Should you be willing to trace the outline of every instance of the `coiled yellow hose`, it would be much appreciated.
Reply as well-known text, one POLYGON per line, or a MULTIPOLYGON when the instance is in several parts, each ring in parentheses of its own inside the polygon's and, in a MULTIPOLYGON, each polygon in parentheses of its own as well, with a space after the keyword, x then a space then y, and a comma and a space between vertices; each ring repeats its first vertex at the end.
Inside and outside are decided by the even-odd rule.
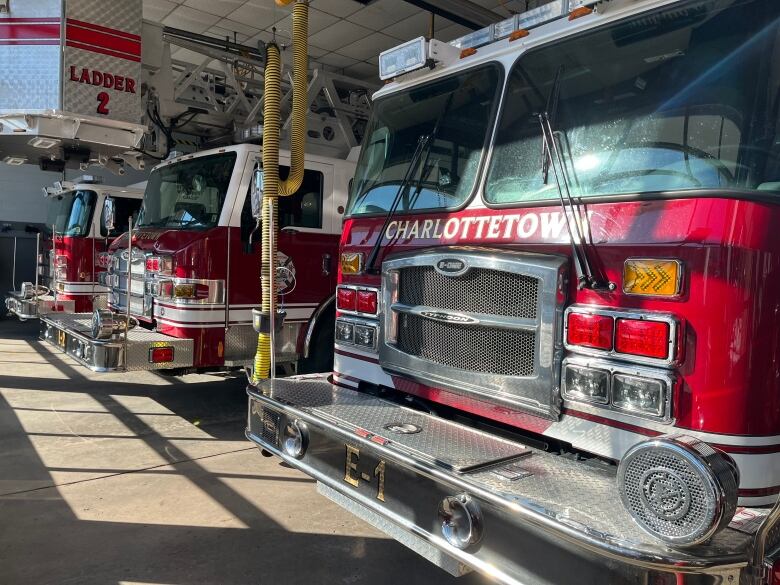
MULTIPOLYGON (((266 61, 264 87, 263 138, 263 196, 262 219, 261 287, 262 291, 261 311, 266 318, 275 313, 277 302, 277 293, 274 281, 274 272, 276 267, 278 219, 277 197, 294 194, 300 187, 303 178, 307 107, 307 81, 308 1, 298 0, 293 9, 293 77, 292 118, 290 144, 291 159, 288 179, 279 181, 279 149, 281 82, 281 62, 279 48, 275 43, 269 43, 266 48, 266 61)), ((271 334, 259 333, 253 373, 253 383, 269 377, 271 366, 271 334)), ((290 0, 277 0, 278 4, 289 4, 290 0)))

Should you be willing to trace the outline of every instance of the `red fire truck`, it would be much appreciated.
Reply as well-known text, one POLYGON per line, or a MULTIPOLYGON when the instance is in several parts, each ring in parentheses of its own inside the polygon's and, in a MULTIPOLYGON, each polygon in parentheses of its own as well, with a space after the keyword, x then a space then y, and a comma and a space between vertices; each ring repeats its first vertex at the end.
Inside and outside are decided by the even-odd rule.
POLYGON ((106 308, 109 290, 98 281, 100 273, 105 270, 96 263, 98 255, 106 251, 110 242, 127 228, 131 217, 138 214, 144 190, 136 186, 122 187, 103 185, 98 177, 83 176, 73 181, 62 181, 55 183, 54 187, 43 189, 50 200, 47 224, 48 231, 38 240, 37 269, 37 282, 23 282, 20 291, 13 291, 6 299, 6 308, 22 320, 37 318, 40 314, 54 312, 91 312, 94 307, 106 308), (116 210, 115 225, 111 230, 106 226, 101 211, 108 199, 116 210))
POLYGON ((780 469, 780 240, 772 234, 780 217, 780 26, 780 4, 774 0, 555 0, 447 44, 422 37, 385 52, 378 59, 385 87, 377 92, 353 182, 341 242, 333 373, 270 380, 249 388, 248 438, 316 479, 323 494, 456 575, 471 568, 501 583, 778 583, 780 469))
MULTIPOLYGON (((95 371, 147 369, 184 370, 224 369, 252 364, 258 337, 252 325, 252 311, 260 302, 260 238, 249 195, 252 176, 260 157, 260 147, 252 144, 220 148, 174 158, 154 167, 147 184, 142 208, 129 242, 127 233, 115 240, 99 261, 107 270, 103 281, 110 291, 109 310, 42 317, 41 336, 95 371)), ((307 157, 303 184, 296 194, 284 200, 281 210, 277 281, 287 318, 277 340, 277 363, 304 371, 325 371, 332 364, 338 243, 348 186, 355 167, 354 162, 312 155, 307 157)))

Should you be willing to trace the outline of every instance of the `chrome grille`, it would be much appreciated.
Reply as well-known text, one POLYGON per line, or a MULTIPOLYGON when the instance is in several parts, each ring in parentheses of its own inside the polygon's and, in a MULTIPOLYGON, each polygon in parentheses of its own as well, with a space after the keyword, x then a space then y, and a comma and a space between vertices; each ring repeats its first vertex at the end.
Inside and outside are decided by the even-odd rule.
POLYGON ((559 412, 557 381, 561 356, 561 336, 566 258, 509 250, 495 250, 453 246, 413 252, 397 256, 383 263, 383 338, 379 345, 379 358, 383 370, 408 376, 422 383, 522 409, 555 420, 559 412))
POLYGON ((522 330, 498 329, 441 322, 410 314, 400 314, 399 318, 397 347, 403 352, 441 365, 470 371, 507 376, 529 376, 534 373, 536 333, 522 330))
MULTIPOLYGON (((110 307, 116 310, 123 311, 127 310, 128 282, 128 270, 130 263, 127 258, 127 249, 117 249, 112 254, 108 277, 110 281, 110 307)), ((130 294, 130 312, 135 315, 151 316, 152 303, 151 298, 147 293, 146 288, 145 254, 134 248, 132 264, 132 284, 130 294)))
POLYGON ((455 277, 442 275, 434 267, 430 266, 413 266, 400 270, 399 302, 413 306, 422 305, 455 311, 533 319, 537 316, 538 293, 539 279, 521 274, 483 268, 472 268, 462 275, 455 277))

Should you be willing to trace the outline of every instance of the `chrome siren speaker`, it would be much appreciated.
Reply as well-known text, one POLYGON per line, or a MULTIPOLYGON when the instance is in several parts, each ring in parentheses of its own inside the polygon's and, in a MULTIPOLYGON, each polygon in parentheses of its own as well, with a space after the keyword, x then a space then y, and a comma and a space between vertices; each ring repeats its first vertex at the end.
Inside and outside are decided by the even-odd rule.
POLYGON ((109 339, 116 333, 132 329, 137 325, 137 320, 131 316, 129 319, 123 315, 118 315, 107 309, 95 309, 92 316, 91 327, 92 337, 96 339, 109 339))
POLYGON ((736 511, 739 473, 735 463, 728 455, 693 437, 678 435, 666 436, 637 444, 629 450, 619 464, 617 481, 623 504, 640 527, 655 537, 675 546, 686 546, 702 543, 727 525, 736 511))

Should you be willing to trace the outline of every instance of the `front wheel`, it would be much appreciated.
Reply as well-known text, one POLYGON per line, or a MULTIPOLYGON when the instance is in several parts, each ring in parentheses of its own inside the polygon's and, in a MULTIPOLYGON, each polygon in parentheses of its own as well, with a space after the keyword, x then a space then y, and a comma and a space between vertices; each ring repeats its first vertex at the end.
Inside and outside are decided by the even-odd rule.
POLYGON ((298 362, 297 373, 303 374, 331 372, 333 368, 334 350, 334 346, 335 338, 334 334, 335 322, 335 311, 330 311, 325 315, 323 320, 315 330, 311 344, 309 348, 309 356, 306 358, 301 357, 298 362))

